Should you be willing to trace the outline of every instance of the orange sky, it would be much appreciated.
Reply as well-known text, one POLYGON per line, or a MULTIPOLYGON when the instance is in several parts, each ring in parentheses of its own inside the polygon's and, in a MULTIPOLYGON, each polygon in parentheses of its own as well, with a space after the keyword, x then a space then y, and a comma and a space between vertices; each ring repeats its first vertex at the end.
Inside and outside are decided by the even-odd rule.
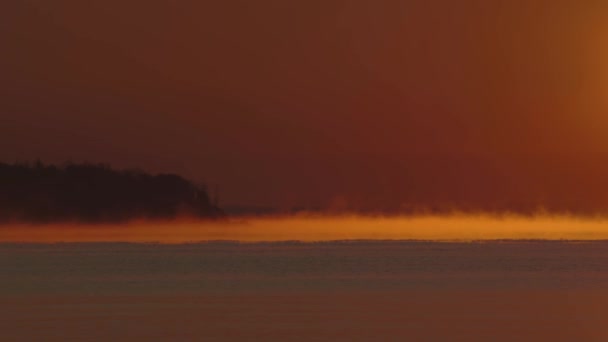
POLYGON ((452 205, 487 210, 543 205, 558 211, 598 211, 608 207, 608 114, 608 11, 603 1, 548 0, 534 1, 433 0, 389 1, 340 0, 306 1, 121 1, 27 0, 0 4, 0 160, 10 161, 40 158, 47 162, 90 160, 108 162, 118 167, 139 167, 153 171, 171 171, 219 185, 224 203, 288 206, 338 206, 351 208, 392 209, 404 206, 452 205))

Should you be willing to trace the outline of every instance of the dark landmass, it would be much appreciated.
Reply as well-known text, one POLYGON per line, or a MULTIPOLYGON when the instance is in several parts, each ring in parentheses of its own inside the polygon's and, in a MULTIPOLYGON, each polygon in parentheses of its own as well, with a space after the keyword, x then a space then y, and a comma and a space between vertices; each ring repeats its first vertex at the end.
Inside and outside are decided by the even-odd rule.
POLYGON ((175 174, 164 174, 152 175, 141 171, 127 170, 112 170, 109 165, 84 163, 59 166, 37 163, 0 164, 0 222, 19 221, 42 223, 66 221, 101 222, 123 221, 141 218, 148 219, 168 219, 184 216, 200 218, 218 218, 224 215, 223 211, 211 200, 205 187, 197 185, 175 174))

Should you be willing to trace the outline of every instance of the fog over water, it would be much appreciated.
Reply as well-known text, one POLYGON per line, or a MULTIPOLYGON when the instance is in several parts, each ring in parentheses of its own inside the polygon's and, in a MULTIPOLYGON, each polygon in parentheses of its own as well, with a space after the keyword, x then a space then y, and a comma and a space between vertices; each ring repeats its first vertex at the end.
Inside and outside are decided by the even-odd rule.
POLYGON ((295 240, 300 241, 365 240, 415 240, 462 241, 508 239, 581 240, 599 240, 608 239, 608 221, 600 218, 582 218, 571 216, 539 216, 535 217, 513 216, 474 216, 460 215, 397 217, 348 216, 324 216, 294 215, 296 216, 244 218, 212 221, 179 220, 173 221, 139 221, 117 224, 97 224, 91 225, 72 223, 40 225, 22 224, 13 224, 0 226, 0 242, 145 242, 178 243, 203 241, 226 240, 246 242, 295 240))

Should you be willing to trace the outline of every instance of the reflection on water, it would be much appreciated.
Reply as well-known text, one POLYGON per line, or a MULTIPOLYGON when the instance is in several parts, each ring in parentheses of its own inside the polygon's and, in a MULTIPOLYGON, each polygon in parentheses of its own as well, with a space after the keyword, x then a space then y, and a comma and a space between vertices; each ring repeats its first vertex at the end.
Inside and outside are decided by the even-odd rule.
POLYGON ((103 224, 91 225, 69 224, 41 225, 14 224, 0 227, 0 241, 9 242, 62 242, 108 241, 177 243, 216 240, 233 240, 246 242, 299 240, 304 241, 321 241, 359 239, 398 240, 457 240, 516 239, 582 240, 599 240, 608 239, 608 221, 601 219, 586 219, 562 216, 554 217, 492 217, 488 216, 402 217, 363 217, 359 216, 327 217, 291 216, 291 217, 256 218, 221 221, 194 221, 134 222, 126 224, 103 224))
POLYGON ((211 242, 187 244, 109 243, 34 244, 0 243, 0 330, 3 341, 251 341, 516 341, 608 341, 608 318, 605 313, 608 300, 608 242, 500 241, 474 243, 393 241, 342 241, 313 243, 291 242, 257 243, 211 242))

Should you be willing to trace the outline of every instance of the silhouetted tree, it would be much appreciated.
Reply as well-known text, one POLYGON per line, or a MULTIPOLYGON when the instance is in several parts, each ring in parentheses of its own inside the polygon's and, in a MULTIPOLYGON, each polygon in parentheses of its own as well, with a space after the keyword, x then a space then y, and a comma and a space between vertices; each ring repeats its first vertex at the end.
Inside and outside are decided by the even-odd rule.
POLYGON ((182 177, 172 174, 153 175, 134 170, 113 171, 109 165, 85 163, 77 164, 69 163, 59 167, 37 161, 33 164, 25 163, 6 164, 0 162, 0 221, 15 220, 46 222, 68 220, 91 221, 120 221, 135 218, 171 218, 181 215, 210 218, 223 216, 222 211, 212 203, 205 188, 197 186, 182 177))

